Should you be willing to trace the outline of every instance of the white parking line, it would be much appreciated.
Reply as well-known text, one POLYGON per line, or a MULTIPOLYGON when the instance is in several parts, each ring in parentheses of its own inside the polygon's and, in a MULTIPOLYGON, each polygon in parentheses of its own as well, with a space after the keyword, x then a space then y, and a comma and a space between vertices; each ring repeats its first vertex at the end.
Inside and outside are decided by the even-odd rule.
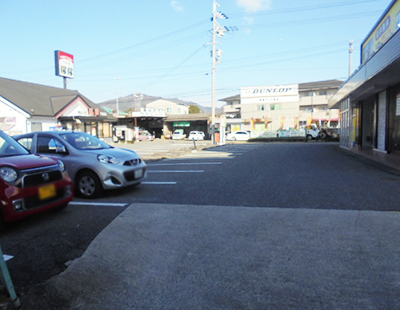
POLYGON ((124 207, 128 205, 128 203, 108 203, 90 202, 78 202, 72 201, 74 202, 70 202, 69 205, 76 205, 93 206, 103 206, 120 207, 124 207))
POLYGON ((200 173, 204 172, 204 170, 147 170, 147 173, 200 173))
POLYGON ((13 258, 15 256, 4 254, 3 253, 3 257, 4 261, 7 261, 13 258))
POLYGON ((178 183, 176 182, 154 182, 148 181, 150 182, 143 182, 140 184, 151 185, 174 185, 178 183))
POLYGON ((161 164, 149 164, 147 165, 148 167, 153 166, 166 166, 183 165, 220 165, 223 163, 219 162, 198 162, 194 163, 179 163, 161 164))

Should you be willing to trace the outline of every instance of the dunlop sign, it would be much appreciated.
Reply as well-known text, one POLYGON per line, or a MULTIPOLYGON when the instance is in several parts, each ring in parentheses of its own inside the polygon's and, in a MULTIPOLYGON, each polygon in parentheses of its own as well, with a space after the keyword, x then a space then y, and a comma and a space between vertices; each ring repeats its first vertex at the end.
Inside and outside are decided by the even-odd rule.
POLYGON ((298 84, 292 84, 290 85, 273 86, 255 87, 242 87, 241 90, 241 99, 245 98, 264 97, 269 97, 292 96, 297 96, 298 94, 298 84))

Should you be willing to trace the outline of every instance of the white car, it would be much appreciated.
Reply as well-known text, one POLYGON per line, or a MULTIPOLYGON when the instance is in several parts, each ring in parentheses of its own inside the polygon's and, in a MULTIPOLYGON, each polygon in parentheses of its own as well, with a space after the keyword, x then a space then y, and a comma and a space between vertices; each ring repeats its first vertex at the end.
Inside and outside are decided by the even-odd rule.
POLYGON ((204 136, 202 135, 200 131, 191 131, 189 134, 188 139, 191 140, 204 140, 204 136))
POLYGON ((172 136, 172 140, 182 140, 187 136, 181 131, 175 131, 172 136))
POLYGON ((226 140, 239 141, 248 141, 246 140, 250 139, 250 133, 246 131, 235 131, 237 132, 229 133, 226 136, 226 140))

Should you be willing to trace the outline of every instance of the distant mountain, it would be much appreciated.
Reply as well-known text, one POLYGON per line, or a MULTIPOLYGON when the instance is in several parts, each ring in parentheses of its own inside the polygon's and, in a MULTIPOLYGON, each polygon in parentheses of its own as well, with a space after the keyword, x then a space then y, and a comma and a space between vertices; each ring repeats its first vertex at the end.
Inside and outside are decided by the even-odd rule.
MULTIPOLYGON (((118 98, 118 109, 121 111, 127 112, 134 109, 136 110, 140 107, 145 107, 149 103, 160 99, 167 100, 182 104, 187 106, 194 105, 198 106, 202 114, 203 113, 211 113, 211 107, 205 107, 193 102, 189 101, 185 101, 175 98, 169 99, 171 98, 166 98, 158 97, 142 94, 134 94, 118 98)), ((116 110, 116 99, 111 99, 97 104, 102 107, 105 107, 116 110)))

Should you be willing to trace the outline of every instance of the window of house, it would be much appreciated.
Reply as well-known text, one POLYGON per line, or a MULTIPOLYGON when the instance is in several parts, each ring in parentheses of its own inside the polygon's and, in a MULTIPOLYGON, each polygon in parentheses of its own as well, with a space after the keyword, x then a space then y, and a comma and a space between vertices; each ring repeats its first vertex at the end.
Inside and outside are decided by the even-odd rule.
POLYGON ((281 104, 271 104, 270 107, 271 110, 281 110, 281 104))
POLYGON ((167 112, 170 113, 172 112, 172 109, 171 108, 167 108, 167 112))
POLYGON ((32 122, 31 125, 31 131, 33 132, 38 131, 42 131, 42 123, 40 123, 32 122))
POLYGON ((319 93, 320 96, 326 96, 328 92, 326 91, 328 90, 320 90, 319 93))

